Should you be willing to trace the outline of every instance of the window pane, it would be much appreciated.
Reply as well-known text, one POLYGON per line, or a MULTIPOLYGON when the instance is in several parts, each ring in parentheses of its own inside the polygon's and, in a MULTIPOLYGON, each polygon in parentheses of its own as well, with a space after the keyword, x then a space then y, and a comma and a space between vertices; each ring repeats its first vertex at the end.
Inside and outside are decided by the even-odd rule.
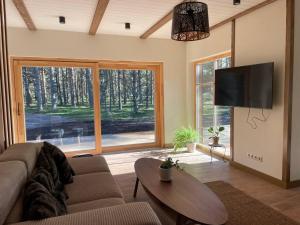
POLYGON ((200 71, 201 73, 201 65, 197 64, 199 65, 196 65, 196 84, 200 84, 201 80, 201 76, 200 78, 201 74, 200 71))
MULTIPOLYGON (((199 132, 202 136, 202 143, 207 144, 210 142, 209 137, 212 135, 208 133, 208 127, 224 126, 225 130, 220 138, 220 143, 226 145, 227 149, 227 154, 229 154, 230 142, 230 135, 231 113, 231 107, 224 107, 214 106, 214 81, 215 69, 227 68, 230 67, 231 61, 231 57, 227 57, 203 64, 196 65, 196 80, 197 84, 196 91, 196 127, 199 132)), ((217 151, 220 150, 224 153, 224 149, 216 149, 217 151)))
POLYGON ((25 113, 26 140, 32 142, 47 141, 58 146, 64 151, 90 150, 95 148, 94 123, 92 71, 90 68, 67 67, 22 67, 23 89, 25 113))
POLYGON ((209 136, 207 130, 210 126, 213 126, 214 120, 214 115, 213 96, 213 86, 211 85, 206 85, 208 86, 203 86, 201 89, 201 97, 202 101, 201 102, 202 110, 201 114, 202 114, 201 126, 203 138, 204 143, 208 143, 208 140, 209 136))
POLYGON ((154 72, 149 70, 122 70, 100 69, 100 92, 101 108, 102 140, 102 146, 115 146, 145 143, 151 143, 155 142, 155 109, 154 111, 155 100, 154 96, 155 91, 154 72))
POLYGON ((228 149, 230 146, 230 133, 231 115, 231 109, 230 107, 216 106, 216 124, 219 126, 224 126, 225 130, 223 133, 224 134, 220 136, 220 143, 224 144, 228 149))
POLYGON ((204 65, 203 63, 202 68, 203 84, 207 83, 214 82, 214 62, 210 62, 205 64, 204 65))

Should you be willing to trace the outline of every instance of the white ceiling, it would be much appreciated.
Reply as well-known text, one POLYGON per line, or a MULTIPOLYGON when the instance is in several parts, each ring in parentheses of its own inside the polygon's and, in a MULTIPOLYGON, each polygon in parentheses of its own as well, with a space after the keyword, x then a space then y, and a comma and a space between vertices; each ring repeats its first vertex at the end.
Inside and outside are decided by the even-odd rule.
MULTIPOLYGON (((97 33, 122 35, 133 36, 140 36, 156 22, 170 11, 177 4, 183 0, 110 0, 109 4, 103 18, 97 33), (124 30, 124 22, 131 22, 131 30, 124 30)), ((98 0, 23 0, 26 6, 37 28, 37 29, 56 30, 74 31, 79 32, 88 32, 98 0), (58 16, 66 16, 66 24, 62 25, 58 23, 58 16)), ((233 0, 201 0, 208 4, 210 24, 211 26, 253 6, 265 0, 241 0, 241 4, 237 6, 232 5, 233 0)), ((7 22, 9 27, 27 27, 13 4, 12 0, 6 0, 7 12, 7 22)), ((157 38, 170 38, 171 28, 171 22, 169 22, 151 36, 157 38)))

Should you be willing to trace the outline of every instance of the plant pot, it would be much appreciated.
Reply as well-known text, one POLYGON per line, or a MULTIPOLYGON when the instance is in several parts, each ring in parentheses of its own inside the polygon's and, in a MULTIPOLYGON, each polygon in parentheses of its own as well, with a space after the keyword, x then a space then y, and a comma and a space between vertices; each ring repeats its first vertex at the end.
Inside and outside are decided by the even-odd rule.
POLYGON ((188 144, 187 145, 187 151, 191 153, 195 152, 196 148, 196 143, 190 143, 188 144))
POLYGON ((213 143, 214 145, 218 145, 219 143, 219 137, 212 137, 213 143))
POLYGON ((160 171, 160 180, 164 182, 170 182, 172 179, 172 168, 166 169, 160 167, 159 169, 160 171))

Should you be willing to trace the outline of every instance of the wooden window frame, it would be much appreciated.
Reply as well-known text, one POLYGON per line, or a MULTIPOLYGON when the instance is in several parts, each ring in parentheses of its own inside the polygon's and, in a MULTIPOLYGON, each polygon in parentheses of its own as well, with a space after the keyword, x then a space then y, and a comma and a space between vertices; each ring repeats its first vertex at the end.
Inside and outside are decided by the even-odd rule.
POLYGON ((90 149, 78 151, 66 152, 66 155, 70 157, 79 154, 89 153, 92 154, 99 154, 104 152, 108 152, 125 150, 146 148, 163 147, 164 145, 164 109, 163 74, 163 63, 159 62, 148 62, 126 61, 96 60, 66 59, 56 58, 17 57, 11 57, 11 78, 13 86, 12 90, 13 96, 13 122, 15 130, 15 143, 22 143, 26 142, 25 120, 24 107, 22 75, 21 70, 23 66, 50 66, 73 67, 87 67, 92 69, 93 82, 94 108, 95 149, 90 149), (102 137, 101 134, 101 123, 100 88, 99 71, 101 68, 114 69, 145 69, 155 71, 155 104, 155 136, 156 140, 152 143, 147 143, 126 145, 107 147, 102 147, 101 142, 102 137))
MULTIPOLYGON (((214 82, 204 83, 206 84, 201 84, 202 81, 202 77, 200 74, 200 84, 198 83, 197 82, 197 67, 198 65, 202 65, 210 62, 214 62, 214 67, 217 60, 228 57, 231 57, 232 55, 231 51, 227 51, 227 52, 222 53, 212 56, 203 58, 199 60, 193 62, 193 69, 194 73, 193 80, 194 86, 193 90, 194 104, 194 120, 195 128, 197 128, 197 87, 199 86, 200 88, 205 86, 209 86, 212 84, 214 84, 214 82)), ((233 152, 232 148, 233 144, 233 140, 234 140, 232 136, 233 134, 233 127, 232 122, 231 122, 230 126, 230 157, 231 157, 233 152)), ((234 117, 233 110, 231 110, 231 121, 232 121, 234 120, 234 117)), ((202 113, 202 110, 200 106, 200 113, 202 113)))

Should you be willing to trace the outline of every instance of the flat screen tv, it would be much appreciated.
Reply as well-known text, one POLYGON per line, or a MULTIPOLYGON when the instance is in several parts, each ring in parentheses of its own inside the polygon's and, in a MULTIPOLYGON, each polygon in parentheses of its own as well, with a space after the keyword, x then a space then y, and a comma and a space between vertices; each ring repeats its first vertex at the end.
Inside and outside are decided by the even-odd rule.
POLYGON ((273 85, 274 63, 263 63, 265 64, 260 64, 245 66, 223 69, 216 70, 215 75, 215 105, 224 106, 242 107, 257 108, 272 108, 273 98, 273 85))

